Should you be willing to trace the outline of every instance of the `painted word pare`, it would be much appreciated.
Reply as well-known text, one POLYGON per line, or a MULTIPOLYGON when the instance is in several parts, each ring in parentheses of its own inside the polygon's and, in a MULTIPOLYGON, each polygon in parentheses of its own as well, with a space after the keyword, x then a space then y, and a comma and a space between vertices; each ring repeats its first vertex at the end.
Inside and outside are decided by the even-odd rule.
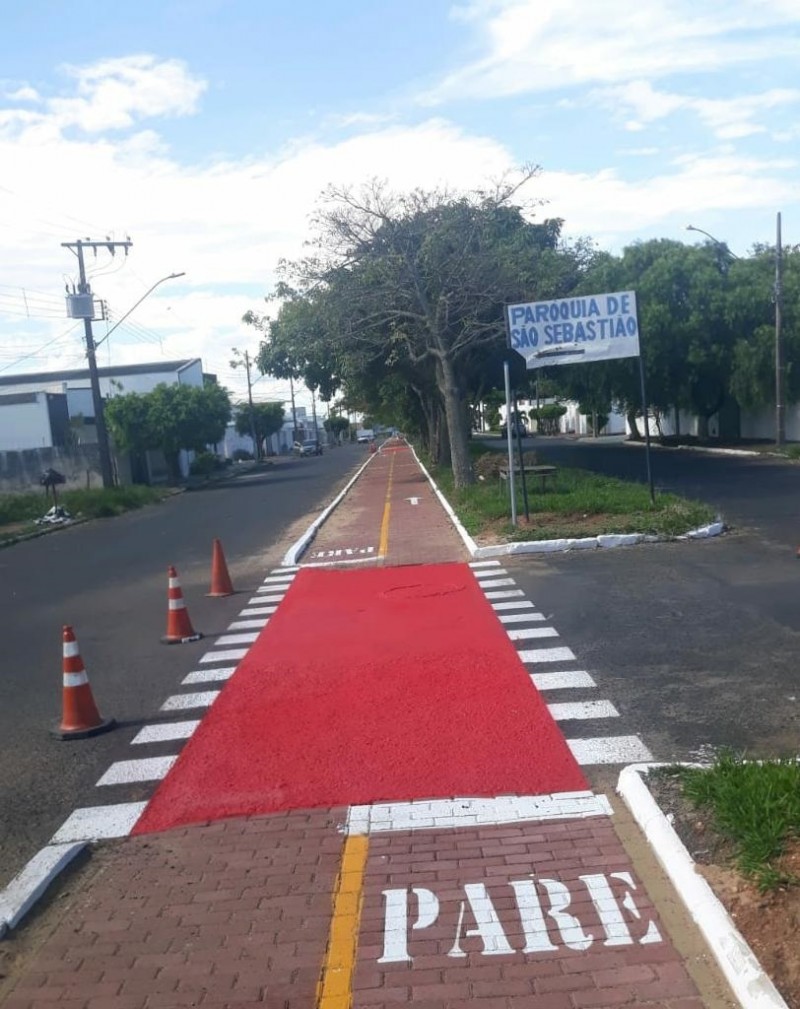
MULTIPOLYGON (((463 944, 465 939, 478 938, 482 947, 476 951, 485 956, 546 953, 558 950, 560 945, 576 951, 584 951, 596 943, 606 948, 661 943, 662 937, 654 921, 644 919, 634 900, 636 886, 630 873, 623 871, 607 874, 589 874, 580 876, 574 892, 562 881, 533 876, 511 881, 501 887, 513 894, 518 919, 504 925, 486 885, 482 882, 465 884, 455 920, 453 944, 447 955, 454 958, 467 957, 463 944), (588 906, 593 907, 600 925, 589 932, 578 916, 578 911, 585 911, 588 906), (512 944, 509 935, 517 941, 517 949, 512 944), (576 914, 568 909, 575 904, 576 914)), ((426 931, 440 921, 440 901, 432 890, 420 886, 384 890, 384 948, 379 963, 412 962, 414 939, 424 939, 426 931)), ((501 884, 493 887, 496 896, 500 896, 501 884)))

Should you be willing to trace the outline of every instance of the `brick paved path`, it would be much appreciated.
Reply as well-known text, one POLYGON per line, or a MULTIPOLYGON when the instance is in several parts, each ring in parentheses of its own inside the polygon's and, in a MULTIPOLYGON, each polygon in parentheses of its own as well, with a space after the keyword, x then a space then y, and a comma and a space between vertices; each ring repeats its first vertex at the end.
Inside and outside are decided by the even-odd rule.
POLYGON ((345 499, 318 533, 307 552, 299 562, 303 564, 369 563, 405 564, 434 563, 465 560, 469 557, 463 543, 409 449, 405 446, 391 445, 376 455, 345 499))
MULTIPOLYGON (((691 1009, 704 1005, 617 834, 607 801, 588 792, 558 797, 479 799, 442 798, 390 805, 301 811, 228 820, 116 841, 87 889, 77 884, 58 923, 50 927, 2 1005, 8 1009, 152 1009, 191 1006, 213 1009, 266 1005, 274 1009, 362 1009, 413 1002, 415 1009, 523 1009, 597 1009, 625 1004, 691 1009)), ((464 559, 463 547, 407 450, 376 457, 332 520, 322 529, 304 563, 358 559, 334 551, 372 546, 375 564, 464 559)))

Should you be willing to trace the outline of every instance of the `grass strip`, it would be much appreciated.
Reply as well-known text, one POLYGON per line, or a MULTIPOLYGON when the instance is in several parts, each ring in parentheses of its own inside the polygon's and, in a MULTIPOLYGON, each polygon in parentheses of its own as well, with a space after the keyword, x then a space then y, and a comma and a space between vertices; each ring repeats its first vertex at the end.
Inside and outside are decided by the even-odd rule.
MULTIPOLYGON (((66 490, 58 494, 58 502, 75 518, 89 518, 110 517, 163 499, 166 493, 164 489, 134 485, 108 488, 66 490)), ((52 498, 46 499, 43 493, 0 494, 0 536, 11 531, 6 527, 15 526, 14 535, 30 531, 26 527, 36 528, 34 522, 48 511, 52 505, 52 498)))
POLYGON ((753 879, 763 891, 784 885, 800 883, 800 879, 782 870, 779 864, 788 840, 800 836, 800 764, 793 758, 778 759, 759 762, 747 761, 741 756, 727 751, 718 755, 713 766, 705 769, 679 767, 670 770, 679 776, 684 794, 696 808, 710 811, 715 828, 733 843, 736 853, 736 866, 743 874, 753 879))
MULTIPOLYGON (((435 479, 469 533, 478 537, 494 534, 502 540, 514 541, 580 537, 607 534, 639 533, 656 535, 675 536, 714 521, 715 513, 709 505, 659 491, 655 504, 651 504, 647 485, 576 469, 559 467, 542 493, 537 476, 530 475, 527 480, 531 523, 512 526, 507 488, 492 471, 492 467, 505 463, 501 455, 479 444, 472 444, 471 449, 478 473, 485 472, 484 479, 466 488, 455 490, 451 468, 435 467, 435 479)), ((521 481, 517 479, 516 495, 519 515, 523 514, 521 481)))

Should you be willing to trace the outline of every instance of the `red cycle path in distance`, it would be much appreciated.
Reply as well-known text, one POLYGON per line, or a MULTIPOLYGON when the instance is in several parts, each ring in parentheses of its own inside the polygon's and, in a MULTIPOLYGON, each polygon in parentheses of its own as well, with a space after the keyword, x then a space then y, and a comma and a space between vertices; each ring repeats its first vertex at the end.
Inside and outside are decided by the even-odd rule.
POLYGON ((491 796, 509 793, 532 795, 586 789, 587 783, 504 630, 466 564, 445 564, 358 570, 300 570, 289 592, 159 787, 133 832, 137 834, 220 818, 315 807, 451 796, 491 796))

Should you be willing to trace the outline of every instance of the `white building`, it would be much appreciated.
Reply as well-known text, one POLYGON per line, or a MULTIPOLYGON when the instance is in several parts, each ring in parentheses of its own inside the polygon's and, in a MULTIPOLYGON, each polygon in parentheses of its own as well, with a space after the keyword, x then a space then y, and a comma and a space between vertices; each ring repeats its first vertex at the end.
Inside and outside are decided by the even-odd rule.
MULTIPOLYGON (((95 445, 97 441, 89 369, 78 369, 10 375, 0 375, 0 453, 19 453, 34 450, 65 450, 68 446, 95 445)), ((116 366, 98 367, 101 396, 106 400, 118 395, 149 392, 161 384, 178 384, 202 387, 204 380, 201 358, 116 366)), ((140 460, 135 469, 138 479, 163 477, 163 466, 158 463, 155 453, 147 453, 147 460, 140 460)), ((120 480, 131 479, 129 467, 134 461, 118 459, 120 480)), ((181 470, 188 474, 189 455, 181 453, 181 470)), ((0 478, 6 468, 0 465, 0 478)))

